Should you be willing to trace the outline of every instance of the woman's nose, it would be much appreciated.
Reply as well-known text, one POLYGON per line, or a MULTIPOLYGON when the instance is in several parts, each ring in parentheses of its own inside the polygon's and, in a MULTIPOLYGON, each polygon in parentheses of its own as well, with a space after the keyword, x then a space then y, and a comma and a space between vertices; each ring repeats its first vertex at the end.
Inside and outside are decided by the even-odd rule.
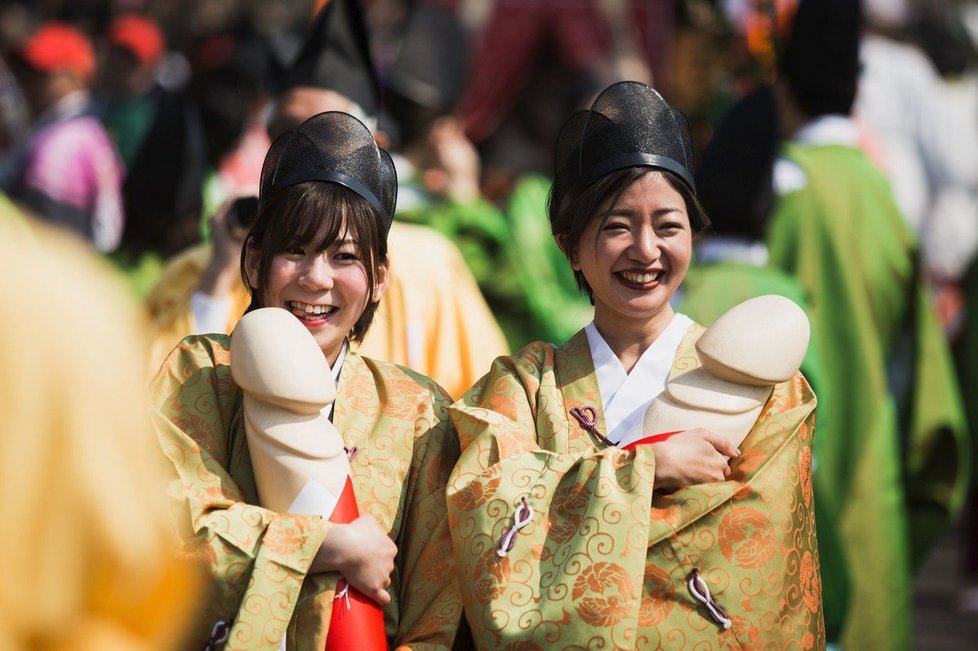
POLYGON ((652 228, 641 228, 635 235, 630 251, 633 258, 637 261, 645 263, 653 262, 659 258, 661 253, 659 246, 659 240, 652 228))
POLYGON ((298 281, 299 285, 306 289, 313 290, 323 290, 330 289, 333 284, 333 276, 332 269, 324 255, 316 255, 304 266, 299 276, 298 281))

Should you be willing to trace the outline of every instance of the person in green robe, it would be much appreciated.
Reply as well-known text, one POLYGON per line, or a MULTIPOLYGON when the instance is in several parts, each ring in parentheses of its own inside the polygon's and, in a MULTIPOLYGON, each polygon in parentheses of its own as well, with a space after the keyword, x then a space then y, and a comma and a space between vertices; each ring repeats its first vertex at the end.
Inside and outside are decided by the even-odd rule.
POLYGON ((594 303, 594 321, 560 346, 536 341, 512 357, 498 358, 486 376, 449 410, 463 449, 448 486, 448 517, 471 646, 481 649, 641 648, 645 649, 760 648, 788 645, 803 649, 825 648, 811 476, 815 396, 801 373, 775 386, 739 450, 728 440, 702 428, 688 429, 660 442, 621 449, 644 436, 642 414, 673 377, 700 365, 694 346, 704 329, 669 306, 691 262, 693 237, 710 223, 693 193, 690 137, 683 117, 647 85, 623 81, 602 91, 590 109, 571 116, 558 137, 550 212, 552 229, 582 289, 594 303))
POLYGON ((362 357, 349 347, 366 333, 390 276, 386 242, 396 200, 396 175, 388 154, 378 148, 367 126, 345 112, 320 113, 274 141, 264 163, 258 214, 243 247, 241 269, 253 297, 249 309, 275 307, 287 310, 309 329, 333 370, 338 392, 329 415, 345 441, 361 517, 348 525, 329 523, 318 517, 273 512, 261 507, 246 440, 241 391, 230 373, 230 338, 222 334, 192 336, 179 343, 153 382, 154 419, 159 441, 174 470, 171 492, 182 505, 180 523, 189 553, 200 560, 213 580, 212 592, 199 616, 198 641, 207 648, 323 650, 340 576, 361 593, 383 606, 387 641, 398 649, 449 649, 461 612, 448 535, 444 487, 460 450, 448 416, 449 396, 430 379, 393 364, 362 357))
POLYGON ((844 0, 803 0, 795 17, 774 90, 781 134, 788 138, 773 171, 778 200, 764 239, 772 266, 789 274, 800 286, 807 301, 814 344, 822 354, 824 379, 818 388, 831 410, 818 416, 817 466, 830 482, 851 591, 840 640, 843 649, 909 649, 911 645, 911 598, 913 573, 961 507, 968 471, 968 443, 961 403, 948 352, 921 281, 916 240, 896 206, 890 185, 858 147, 858 133, 849 117, 859 74, 858 44, 862 19, 858 4, 844 0))

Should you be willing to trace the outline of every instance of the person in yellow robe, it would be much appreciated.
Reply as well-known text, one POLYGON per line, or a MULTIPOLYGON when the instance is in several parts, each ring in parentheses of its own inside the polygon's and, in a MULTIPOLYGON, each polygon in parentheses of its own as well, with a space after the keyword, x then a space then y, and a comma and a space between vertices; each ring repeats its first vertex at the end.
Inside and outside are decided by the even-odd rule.
POLYGON ((669 305, 690 263, 693 237, 710 223, 694 195, 689 134, 683 117, 647 85, 623 81, 606 89, 589 109, 571 117, 558 137, 550 212, 552 231, 594 306, 594 321, 561 346, 537 342, 514 356, 497 360, 486 376, 450 409, 463 452, 447 486, 449 522, 470 641, 479 649, 639 648, 644 649, 825 648, 811 478, 815 396, 800 373, 774 387, 739 451, 728 440, 703 428, 688 429, 660 442, 625 451, 619 447, 657 432, 643 432, 643 413, 674 376, 701 365, 693 346, 704 330, 669 305))
POLYGON ((17 221, 0 220, 0 270, 8 280, 0 289, 0 514, 5 524, 0 551, 0 648, 21 651, 173 651, 184 648, 186 628, 197 602, 200 580, 191 567, 178 557, 178 541, 171 511, 164 497, 163 469, 145 408, 144 356, 141 324, 121 282, 113 278, 108 266, 74 236, 20 216, 17 221))
POLYGON ((230 373, 229 337, 218 334, 190 337, 180 343, 163 366, 152 387, 157 434, 175 472, 174 493, 184 506, 182 523, 189 550, 207 565, 217 587, 202 614, 198 640, 228 649, 322 649, 327 635, 339 577, 383 607, 386 633, 392 649, 448 649, 452 642, 461 612, 445 514, 444 486, 458 455, 458 442, 447 416, 449 398, 434 381, 397 365, 360 356, 350 345, 365 336, 389 279, 386 239, 396 200, 396 177, 392 163, 363 124, 346 113, 319 113, 274 141, 265 161, 258 214, 244 245, 241 268, 253 295, 249 309, 276 307, 289 311, 311 332, 330 365, 337 383, 337 397, 329 413, 350 455, 352 480, 362 516, 350 524, 332 524, 319 517, 272 512, 260 506, 245 433, 241 392, 230 373))
MULTIPOLYGON (((368 356, 401 364, 433 378, 455 399, 474 384, 495 357, 509 352, 505 338, 456 244, 430 227, 394 222, 389 233, 390 288, 381 299, 374 325, 357 349, 368 356)), ((372 126, 379 109, 379 98, 362 21, 351 20, 357 5, 345 0, 330 3, 318 13, 301 52, 285 77, 268 124, 271 138, 295 127, 316 113, 336 110, 352 113, 372 126)), ((213 243, 201 244, 173 258, 145 302, 154 324, 150 364, 155 369, 180 339, 190 334, 230 333, 251 299, 237 269, 243 235, 234 233, 226 208, 215 215, 212 229, 213 243)))

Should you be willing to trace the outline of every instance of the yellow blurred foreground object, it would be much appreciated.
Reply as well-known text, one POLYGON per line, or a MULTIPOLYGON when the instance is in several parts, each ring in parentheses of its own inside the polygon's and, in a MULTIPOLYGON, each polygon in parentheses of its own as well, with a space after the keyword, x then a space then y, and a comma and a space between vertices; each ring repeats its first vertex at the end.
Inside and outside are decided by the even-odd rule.
POLYGON ((177 556, 175 518, 165 501, 163 475, 146 408, 145 353, 138 336, 137 310, 127 300, 127 293, 94 255, 64 234, 39 227, 29 235, 0 222, 0 394, 0 561, 0 650, 147 650, 178 649, 198 592, 198 575, 177 556))

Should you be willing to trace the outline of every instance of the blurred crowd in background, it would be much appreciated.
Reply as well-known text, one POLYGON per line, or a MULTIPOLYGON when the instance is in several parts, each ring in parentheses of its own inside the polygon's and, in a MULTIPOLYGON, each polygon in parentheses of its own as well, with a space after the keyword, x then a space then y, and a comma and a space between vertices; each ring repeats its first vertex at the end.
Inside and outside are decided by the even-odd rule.
MULTIPOLYGON (((144 309, 151 346, 148 374, 182 337, 193 332, 229 331, 248 303, 238 273, 241 242, 247 232, 249 206, 271 138, 290 127, 288 106, 309 117, 304 88, 332 89, 348 101, 330 106, 364 117, 396 160, 399 178, 397 221, 433 230, 464 266, 447 274, 460 283, 466 273, 494 321, 489 334, 472 336, 468 347, 502 355, 535 340, 562 342, 590 320, 590 307, 550 234, 546 210, 557 130, 569 114, 588 106, 597 92, 618 79, 649 82, 688 117, 698 160, 732 107, 778 77, 778 60, 798 0, 362 0, 360 12, 323 27, 315 19, 324 4, 352 5, 338 0, 5 0, 0 7, 0 236, 43 248, 49 239, 61 248, 65 229, 104 260, 144 309), (32 227, 38 222, 60 227, 57 232, 32 227)), ((953 352, 971 431, 978 431, 978 0, 865 0, 859 88, 853 112, 859 147, 883 172, 916 243, 918 273, 953 352)), ((745 196, 700 195, 723 236, 723 212, 742 208, 748 222, 763 223, 776 193, 751 187, 747 163, 714 170, 745 196)), ((961 608, 978 614, 978 501, 972 497, 960 529, 967 542, 963 568, 974 589, 961 592, 961 608)), ((6 283, 30 283, 44 257, 0 261, 6 283)), ((425 368, 457 398, 489 366, 481 361, 455 383, 425 368)), ((38 296, 37 310, 85 320, 58 296, 38 296)), ((404 361, 418 358, 409 335, 404 361)), ((65 337, 44 347, 80 345, 65 337)), ((102 306, 92 303, 76 309, 99 313, 102 306)), ((86 384, 82 373, 71 384, 86 384)))

